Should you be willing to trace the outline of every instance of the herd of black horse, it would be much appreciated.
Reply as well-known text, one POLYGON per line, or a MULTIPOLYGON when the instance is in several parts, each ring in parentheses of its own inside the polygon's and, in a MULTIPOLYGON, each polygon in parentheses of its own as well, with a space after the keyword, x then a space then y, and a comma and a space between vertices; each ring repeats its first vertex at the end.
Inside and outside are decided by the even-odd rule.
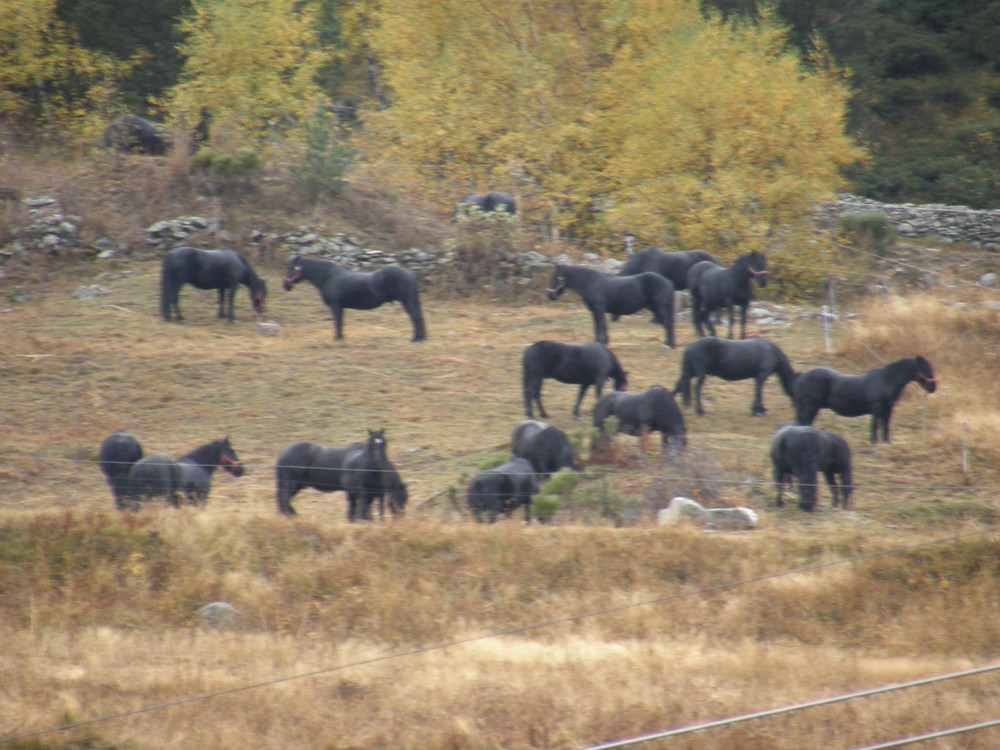
MULTIPOLYGON (((620 433, 642 436, 659 431, 664 449, 684 450, 687 438, 684 416, 674 396, 690 407, 693 398, 696 415, 704 415, 702 388, 708 375, 730 381, 755 380, 751 415, 766 415, 762 392, 766 380, 775 373, 795 412, 795 423, 781 426, 772 437, 770 453, 779 506, 785 488, 796 482, 801 510, 815 510, 818 473, 822 473, 831 489, 834 507, 848 507, 853 487, 850 447, 842 437, 811 427, 823 407, 847 417, 871 415, 870 442, 888 441, 892 408, 910 381, 932 394, 937 386, 931 364, 921 356, 907 357, 853 376, 822 367, 796 374, 786 354, 773 342, 745 332, 747 310, 753 299, 753 287, 767 284, 767 262, 763 252, 746 253, 726 267, 705 251, 673 252, 647 248, 630 256, 616 276, 587 267, 556 264, 546 293, 554 301, 568 288, 576 292, 592 314, 595 341, 578 345, 548 340, 532 343, 522 353, 522 386, 526 418, 511 433, 511 457, 501 465, 478 473, 467 488, 467 505, 475 519, 493 521, 522 507, 529 521, 531 500, 543 480, 563 468, 580 470, 565 432, 533 417, 535 408, 543 419, 548 417, 540 399, 544 379, 580 386, 572 412, 577 419, 587 390, 593 387, 596 399, 592 419, 597 441, 606 441, 609 422, 620 433), (680 374, 672 390, 657 384, 640 393, 627 393, 628 374, 608 345, 607 314, 614 319, 647 309, 665 332, 665 346, 673 348, 675 291, 688 290, 696 338, 683 351, 680 374), (712 316, 728 311, 728 338, 716 338, 712 316), (740 338, 734 338, 734 310, 740 310, 740 338), (609 378, 615 390, 602 393, 609 378)), ((370 431, 365 441, 332 448, 309 442, 297 442, 280 453, 275 469, 278 512, 295 516, 292 499, 303 488, 347 494, 349 520, 371 520, 373 506, 396 515, 404 510, 409 494, 389 456, 383 430, 370 431)), ((132 509, 158 495, 177 507, 183 498, 194 505, 205 503, 215 467, 240 477, 244 469, 227 438, 209 442, 176 461, 161 453, 145 457, 137 439, 120 430, 101 443, 100 462, 119 509, 132 509)), ((412 321, 414 342, 427 338, 417 282, 411 271, 393 265, 371 273, 356 272, 324 259, 294 256, 281 283, 288 292, 302 279, 314 285, 333 314, 335 338, 342 339, 344 309, 370 309, 398 300, 412 321)), ((183 284, 218 290, 218 316, 234 320, 233 297, 239 285, 247 286, 255 313, 265 310, 266 284, 241 255, 232 251, 182 247, 165 254, 161 272, 161 311, 165 320, 182 320, 177 300, 183 284)), ((501 202, 493 210, 514 210, 501 202)))

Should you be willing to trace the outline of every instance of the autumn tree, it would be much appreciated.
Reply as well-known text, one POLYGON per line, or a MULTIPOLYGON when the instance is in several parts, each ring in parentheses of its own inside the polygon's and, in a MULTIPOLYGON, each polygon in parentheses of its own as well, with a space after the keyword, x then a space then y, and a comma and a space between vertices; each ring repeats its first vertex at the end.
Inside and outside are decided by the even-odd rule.
POLYGON ((443 203, 469 188, 497 187, 532 196, 536 215, 562 230, 586 235, 621 230, 717 249, 762 236, 838 186, 838 169, 861 156, 843 131, 843 112, 848 91, 831 67, 805 65, 786 47, 785 31, 765 16, 737 26, 704 16, 690 0, 519 0, 502 4, 448 0, 383 0, 371 38, 391 91, 390 106, 368 116, 371 155, 393 168, 398 180, 438 194, 443 203))
POLYGON ((179 85, 172 91, 170 108, 175 119, 192 125, 204 111, 215 123, 226 124, 245 145, 265 145, 270 138, 294 139, 301 134, 303 125, 322 105, 323 100, 315 81, 316 72, 322 62, 312 4, 298 0, 194 0, 194 14, 181 23, 186 39, 181 49, 186 58, 179 85))
POLYGON ((11 122, 26 134, 40 134, 47 128, 60 128, 59 138, 64 140, 67 130, 85 130, 89 115, 98 110, 111 98, 114 79, 125 67, 106 56, 86 50, 76 43, 70 31, 56 16, 56 0, 5 0, 0 6, 0 120, 11 122))

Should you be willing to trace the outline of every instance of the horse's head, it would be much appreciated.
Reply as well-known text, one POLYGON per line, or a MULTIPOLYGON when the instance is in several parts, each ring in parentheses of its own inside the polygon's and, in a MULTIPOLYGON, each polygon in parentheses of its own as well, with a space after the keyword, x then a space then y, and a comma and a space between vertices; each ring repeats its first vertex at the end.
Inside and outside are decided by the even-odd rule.
POLYGON ((767 285, 767 261, 764 253, 758 251, 754 251, 749 254, 747 268, 747 272, 750 277, 756 281, 759 287, 763 287, 767 285))
POLYGON ((405 509, 408 499, 408 490, 405 484, 401 483, 399 486, 389 491, 386 497, 387 502, 390 513, 394 516, 403 516, 405 513, 405 509))
POLYGON ((627 391, 628 383, 628 372, 621 369, 620 374, 614 376, 614 386, 616 391, 620 391, 622 392, 627 391))
POLYGON ((923 357, 919 355, 915 357, 916 365, 916 371, 915 380, 927 393, 934 393, 936 390, 936 380, 930 362, 923 357))
POLYGON ((565 267, 557 264, 547 290, 548 298, 553 301, 558 299, 566 289, 567 284, 565 267))
POLYGON ((302 259, 296 255, 290 262, 282 281, 282 286, 285 291, 290 291, 294 285, 300 281, 302 277, 302 259))
POLYGON ((244 467, 242 462, 238 457, 232 447, 227 436, 222 442, 219 461, 219 465, 230 474, 235 477, 241 477, 244 473, 244 467))
POLYGON ((384 429, 375 430, 368 430, 368 437, 366 445, 366 449, 373 457, 374 464, 383 465, 387 460, 387 442, 384 436, 384 429))
POLYGON ((262 314, 265 310, 265 305, 267 293, 266 283, 263 279, 259 279, 257 283, 251 288, 250 293, 251 302, 255 313, 262 314))

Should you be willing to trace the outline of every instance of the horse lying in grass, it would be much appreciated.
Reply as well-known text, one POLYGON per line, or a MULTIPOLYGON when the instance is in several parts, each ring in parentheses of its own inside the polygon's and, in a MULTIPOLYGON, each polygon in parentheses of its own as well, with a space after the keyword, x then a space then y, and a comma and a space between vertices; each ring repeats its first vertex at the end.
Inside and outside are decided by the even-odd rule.
POLYGON ((563 468, 568 468, 579 472, 579 467, 573 453, 572 447, 565 433, 558 427, 535 420, 527 420, 519 423, 514 429, 511 439, 511 451, 514 457, 527 459, 539 477, 545 479, 563 468))
POLYGON ((770 454, 774 473, 774 480, 777 490, 776 505, 783 506, 783 490, 795 481, 798 485, 799 508, 805 511, 814 511, 817 501, 817 474, 822 471, 831 490, 833 507, 848 508, 853 489, 852 482, 851 451, 846 441, 839 435, 818 430, 810 426, 784 425, 777 430, 772 439, 770 454))
POLYGON ((758 337, 737 340, 721 339, 709 336, 695 340, 686 346, 682 357, 681 374, 672 393, 680 394, 685 407, 691 404, 691 381, 695 381, 695 410, 698 415, 704 415, 701 396, 704 382, 707 376, 716 376, 728 381, 755 379, 755 386, 751 412, 753 416, 768 414, 763 402, 762 392, 765 381, 773 373, 777 373, 782 387, 789 400, 793 401, 793 388, 796 376, 786 354, 774 343, 758 337))

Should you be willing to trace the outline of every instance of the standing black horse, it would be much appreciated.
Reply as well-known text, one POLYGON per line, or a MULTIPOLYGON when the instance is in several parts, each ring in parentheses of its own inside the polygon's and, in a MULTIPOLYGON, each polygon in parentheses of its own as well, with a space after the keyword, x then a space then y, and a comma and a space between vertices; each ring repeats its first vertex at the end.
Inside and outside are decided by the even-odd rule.
POLYGON ((484 518, 491 523, 495 522, 501 512, 510 517, 518 506, 524 506, 524 523, 531 523, 530 499, 538 492, 538 485, 534 466, 526 459, 513 456, 502 465, 478 473, 471 482, 467 492, 467 503, 476 521, 482 523, 484 518))
POLYGON ((128 487, 128 478, 131 467, 134 463, 142 458, 143 452, 140 442, 131 434, 124 430, 119 430, 104 439, 99 449, 99 463, 102 470, 112 491, 116 508, 125 509, 128 505, 129 492, 128 487))
POLYGON ((811 426, 821 408, 828 408, 843 416, 853 417, 871 414, 870 441, 877 444, 880 425, 883 442, 889 443, 891 413, 904 387, 913 380, 929 393, 935 393, 936 383, 931 363, 920 355, 901 359, 858 375, 846 375, 829 368, 817 368, 798 375, 794 389, 797 424, 811 426))
POLYGON ((349 505, 348 520, 371 520, 371 506, 374 501, 381 501, 386 492, 386 478, 389 468, 386 442, 383 429, 373 431, 369 429, 367 438, 362 450, 353 452, 344 459, 343 477, 349 505))
POLYGON ((776 505, 783 506, 782 494, 785 487, 791 485, 793 478, 798 485, 799 508, 805 511, 814 511, 817 501, 817 474, 822 471, 832 494, 832 505, 847 510, 853 488, 852 481, 851 452, 847 442, 839 435, 818 430, 810 426, 784 425, 776 431, 772 439, 771 457, 777 490, 776 505))
POLYGON ((716 376, 728 381, 755 379, 755 387, 751 413, 755 416, 767 413, 762 400, 762 390, 767 377, 776 372, 786 395, 792 400, 795 373, 785 353, 774 343, 758 337, 737 340, 721 339, 709 336, 695 340, 685 347, 681 368, 681 374, 672 393, 680 393, 685 407, 691 404, 691 380, 695 378, 695 398, 696 414, 704 415, 701 396, 703 383, 708 375, 716 376))
POLYGON ((396 266, 389 266, 370 273, 356 272, 327 260, 296 256, 290 262, 283 280, 283 288, 289 292, 301 279, 310 282, 318 289, 324 302, 329 308, 333 316, 336 341, 343 339, 343 318, 345 309, 371 310, 392 301, 399 301, 411 320, 413 327, 413 341, 421 341, 427 338, 416 277, 409 270, 396 266))
POLYGON ((166 454, 154 454, 145 457, 133 464, 129 472, 127 509, 138 510, 140 503, 150 501, 157 497, 163 497, 174 507, 179 507, 182 488, 183 471, 180 465, 166 454))
POLYGON ((511 451, 514 457, 527 459, 533 467, 536 473, 543 478, 547 478, 564 467, 579 472, 579 467, 575 459, 571 445, 565 433, 557 427, 537 420, 527 420, 519 423, 514 429, 511 439, 511 451))
POLYGON ((254 311, 259 314, 263 312, 266 298, 266 283, 260 279, 250 264, 243 256, 229 249, 206 250, 189 247, 181 247, 168 252, 163 258, 161 270, 161 314, 165 320, 170 321, 175 313, 177 322, 183 320, 178 302, 180 289, 186 284, 205 290, 218 289, 218 318, 226 317, 234 322, 234 299, 237 287, 241 284, 247 286, 254 311))
POLYGON ((664 327, 665 335, 665 346, 672 349, 674 345, 674 287, 670 281, 656 273, 647 272, 632 276, 612 276, 588 267, 557 264, 547 290, 549 300, 557 300, 568 287, 579 295, 592 314, 596 340, 605 344, 609 343, 606 314, 610 314, 615 321, 618 316, 632 314, 644 309, 651 310, 656 322, 664 327))
MULTIPOLYGON (((327 447, 311 442, 297 442, 285 449, 279 456, 276 467, 277 510, 284 515, 297 515, 291 501, 301 489, 312 488, 325 493, 342 491, 348 494, 348 519, 354 521, 357 509, 350 501, 351 485, 347 473, 347 461, 365 450, 366 442, 356 442, 343 447, 327 447)), ((376 494, 370 498, 379 500, 381 513, 384 506, 383 501, 387 497, 390 512, 394 515, 402 513, 407 502, 408 492, 393 464, 386 457, 386 464, 381 473, 383 494, 376 494)))
POLYGON ((210 491, 212 476, 216 468, 222 468, 234 477, 241 477, 244 472, 244 466, 232 448, 228 437, 201 445, 175 462, 181 467, 181 483, 180 490, 192 505, 205 505, 210 491))
POLYGON ((617 392, 606 394, 599 399, 593 412, 593 424, 599 432, 601 442, 605 439, 604 424, 607 418, 613 416, 618 420, 618 432, 639 437, 652 432, 660 432, 663 448, 670 444, 679 450, 684 448, 686 441, 686 429, 683 416, 673 397, 672 393, 661 386, 655 385, 640 394, 632 394, 617 392))
POLYGON ((756 280, 757 286, 764 287, 767 282, 767 258, 762 252, 754 251, 738 257, 730 266, 724 268, 708 261, 702 261, 693 265, 688 272, 688 286, 691 296, 692 319, 697 333, 701 337, 706 327, 710 336, 715 336, 715 329, 711 319, 711 313, 722 308, 728 309, 729 325, 728 338, 733 339, 734 308, 739 306, 741 314, 741 328, 740 339, 745 338, 747 310, 753 298, 752 282, 756 280))
POLYGON ((627 386, 627 376, 613 352, 600 342, 590 342, 580 345, 545 340, 534 343, 525 349, 522 356, 522 385, 526 416, 533 418, 532 405, 537 402, 540 417, 547 418, 541 399, 542 382, 546 378, 552 378, 560 382, 579 385, 580 389, 573 411, 574 418, 580 416, 579 409, 587 389, 593 386, 598 399, 602 394, 603 386, 608 377, 613 378, 615 390, 624 390, 627 386))
POLYGON ((647 247, 642 250, 629 256, 618 272, 618 276, 631 276, 646 272, 655 272, 671 281, 676 291, 681 291, 687 289, 687 273, 691 266, 699 262, 706 261, 721 265, 714 255, 703 250, 682 251, 668 252, 655 247, 647 247))
POLYGON ((459 202, 460 205, 465 204, 471 205, 484 212, 505 212, 511 214, 516 214, 516 204, 514 199, 511 195, 501 192, 491 192, 486 194, 473 194, 463 197, 459 202))

